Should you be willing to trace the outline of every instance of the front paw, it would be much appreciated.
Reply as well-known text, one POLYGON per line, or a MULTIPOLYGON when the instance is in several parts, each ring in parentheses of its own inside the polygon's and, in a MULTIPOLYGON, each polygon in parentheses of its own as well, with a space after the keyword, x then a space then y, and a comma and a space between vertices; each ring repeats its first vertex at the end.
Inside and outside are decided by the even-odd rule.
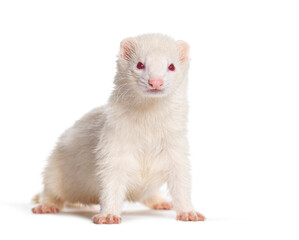
POLYGON ((102 214, 98 214, 94 216, 93 217, 92 219, 95 224, 117 224, 121 223, 121 217, 110 214, 109 214, 105 216, 101 215, 102 214))
POLYGON ((182 221, 204 221, 205 219, 205 217, 199 213, 197 212, 184 212, 177 215, 177 220, 182 221))
POLYGON ((37 206, 33 208, 32 207, 32 212, 36 214, 54 213, 59 213, 59 209, 53 206, 49 206, 44 204, 42 204, 37 206))

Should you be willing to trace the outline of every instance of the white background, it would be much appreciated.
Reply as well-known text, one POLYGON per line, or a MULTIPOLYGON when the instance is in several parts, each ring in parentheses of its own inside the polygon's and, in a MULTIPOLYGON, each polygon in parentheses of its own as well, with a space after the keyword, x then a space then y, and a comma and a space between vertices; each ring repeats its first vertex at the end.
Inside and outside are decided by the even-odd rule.
POLYGON ((298 239, 299 213, 298 183, 299 137, 299 16, 298 1, 253 0, 249 1, 187 1, 164 0, 80 1, 27 1, 1 0, 0 5, 0 167, 0 239, 15 239, 19 237, 34 239, 50 239, 61 237, 88 239, 115 238, 136 239, 189 238, 198 239, 298 239), (150 32, 161 32, 190 43, 192 60, 189 77, 189 99, 190 103, 189 126, 193 183, 193 202, 197 209, 207 217, 207 222, 188 223, 175 221, 175 212, 152 211, 137 205, 124 206, 123 224, 111 226, 91 224, 92 211, 87 209, 58 215, 31 215, 31 197, 42 189, 41 172, 58 136, 77 119, 92 108, 105 103, 112 89, 119 43, 124 38, 150 32))

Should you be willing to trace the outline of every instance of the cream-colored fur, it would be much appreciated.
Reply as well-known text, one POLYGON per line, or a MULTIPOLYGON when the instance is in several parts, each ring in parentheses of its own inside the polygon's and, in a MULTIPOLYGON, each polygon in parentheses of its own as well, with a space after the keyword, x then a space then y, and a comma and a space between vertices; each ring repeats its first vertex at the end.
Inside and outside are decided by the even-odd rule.
POLYGON ((115 77, 115 87, 107 104, 89 112, 78 121, 61 136, 52 154, 44 171, 44 189, 41 195, 41 204, 62 208, 65 203, 100 204, 101 210, 98 217, 110 215, 119 216, 123 200, 139 201, 151 207, 164 199, 158 192, 162 184, 167 183, 175 209, 178 214, 194 212, 190 197, 190 171, 188 157, 188 144, 186 136, 186 125, 188 108, 186 99, 187 75, 189 65, 188 44, 182 41, 175 41, 169 37, 158 34, 148 34, 122 40, 120 48, 120 52, 117 63, 117 73, 115 77), (150 92, 148 82, 149 78, 162 78, 164 82, 162 91, 150 92), (141 70, 135 67, 138 62, 144 63, 145 68, 141 70), (173 62, 176 71, 171 71, 167 68, 173 62))

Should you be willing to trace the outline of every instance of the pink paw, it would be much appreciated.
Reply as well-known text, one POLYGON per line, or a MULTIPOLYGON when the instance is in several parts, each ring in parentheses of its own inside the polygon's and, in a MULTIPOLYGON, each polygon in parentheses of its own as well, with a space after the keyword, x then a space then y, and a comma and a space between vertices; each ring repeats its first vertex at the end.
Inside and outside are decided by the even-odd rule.
POLYGON ((37 206, 33 208, 32 207, 32 212, 36 214, 52 213, 59 213, 59 209, 52 206, 43 205, 39 205, 37 206))
POLYGON ((199 213, 197 212, 186 212, 182 213, 177 216, 177 220, 184 221, 204 221, 205 219, 205 217, 199 213))
POLYGON ((153 209, 158 210, 171 210, 173 208, 173 204, 170 202, 161 202, 163 203, 159 203, 153 206, 153 209))
POLYGON ((97 224, 117 224, 121 223, 122 218, 111 214, 109 214, 106 216, 100 215, 102 214, 98 214, 94 216, 93 215, 93 219, 92 217, 94 223, 97 224))

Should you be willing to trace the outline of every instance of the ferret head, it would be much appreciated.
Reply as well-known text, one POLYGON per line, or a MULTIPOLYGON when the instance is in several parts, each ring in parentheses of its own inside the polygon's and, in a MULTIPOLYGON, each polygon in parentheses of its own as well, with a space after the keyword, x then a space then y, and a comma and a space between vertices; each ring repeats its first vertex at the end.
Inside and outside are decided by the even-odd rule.
POLYGON ((128 38, 123 40, 120 45, 120 52, 118 58, 118 73, 115 81, 116 87, 124 89, 132 95, 132 93, 137 93, 144 97, 149 97, 153 98, 166 96, 185 85, 184 82, 187 81, 186 77, 189 65, 189 47, 187 43, 183 41, 176 41, 169 37, 159 34, 147 34, 132 38, 128 38))

